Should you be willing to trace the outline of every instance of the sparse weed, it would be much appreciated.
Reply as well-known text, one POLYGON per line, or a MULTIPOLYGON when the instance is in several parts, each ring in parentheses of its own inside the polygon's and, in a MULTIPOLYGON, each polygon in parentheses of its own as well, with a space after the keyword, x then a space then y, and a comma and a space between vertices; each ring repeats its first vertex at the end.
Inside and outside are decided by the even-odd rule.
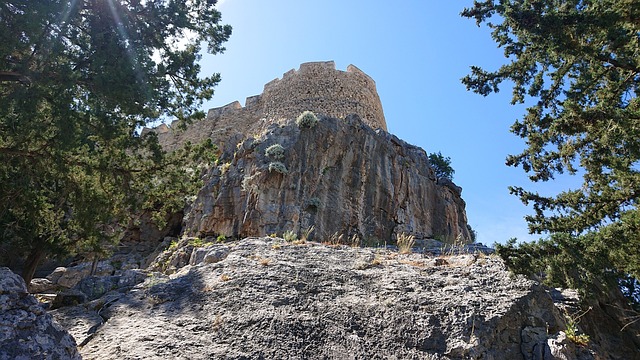
POLYGON ((257 193, 259 189, 258 185, 254 183, 254 179, 260 175, 261 175, 261 172, 257 172, 253 174, 254 175, 244 177, 241 184, 242 191, 246 192, 250 192, 257 193))
POLYGON ((219 166, 219 168, 221 175, 224 175, 229 169, 231 165, 231 162, 226 162, 228 163, 223 163, 223 164, 219 166))
POLYGON ((349 245, 352 247, 359 247, 361 243, 361 241, 358 235, 356 234, 354 234, 349 240, 349 245))
POLYGON ((303 230, 301 235, 301 239, 305 241, 309 240, 311 234, 315 229, 313 225, 305 230, 303 230))
POLYGON ((220 327, 221 327, 223 323, 223 319, 221 315, 217 315, 213 321, 211 327, 213 331, 218 331, 220 327))
POLYGON ((173 241, 172 240, 168 248, 167 249, 167 250, 172 251, 176 249, 177 249, 178 245, 178 241, 176 240, 173 241))
POLYGON ((589 344, 590 339, 589 335, 580 333, 577 325, 581 317, 585 315, 585 314, 593 308, 590 307, 580 314, 576 316, 571 316, 565 313, 566 322, 567 320, 565 333, 568 339, 576 344, 581 346, 585 346, 589 344))
POLYGON ((379 266, 383 264, 383 258, 378 255, 377 254, 371 262, 370 265, 373 266, 379 266))
POLYGON ((324 242, 324 244, 336 246, 339 245, 347 245, 353 247, 358 247, 361 245, 361 241, 360 237, 356 234, 350 237, 345 237, 345 234, 340 234, 337 232, 330 236, 328 241, 324 242))
POLYGON ((191 238, 187 244, 195 247, 202 247, 205 245, 205 241, 200 238, 196 238, 198 237, 192 239, 191 238))

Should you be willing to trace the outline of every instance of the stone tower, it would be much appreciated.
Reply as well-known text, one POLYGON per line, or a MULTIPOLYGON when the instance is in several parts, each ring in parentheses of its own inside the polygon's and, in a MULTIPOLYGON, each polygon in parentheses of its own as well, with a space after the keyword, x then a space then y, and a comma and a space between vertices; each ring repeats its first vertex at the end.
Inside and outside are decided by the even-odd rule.
POLYGON ((333 61, 326 62, 312 62, 300 64, 299 70, 291 70, 284 74, 282 79, 276 79, 266 84, 262 95, 263 113, 267 118, 289 118, 294 117, 306 110, 310 110, 318 114, 339 118, 344 118, 350 114, 358 114, 364 122, 373 128, 380 128, 386 131, 387 127, 380 99, 377 93, 375 82, 370 77, 353 65, 349 65, 346 71, 337 71, 333 61))

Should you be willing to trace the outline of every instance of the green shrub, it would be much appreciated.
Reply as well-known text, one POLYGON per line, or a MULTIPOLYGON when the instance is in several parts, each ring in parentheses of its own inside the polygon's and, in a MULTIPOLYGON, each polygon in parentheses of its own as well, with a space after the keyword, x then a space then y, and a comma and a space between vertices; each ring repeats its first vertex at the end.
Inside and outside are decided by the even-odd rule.
POLYGON ((270 162, 268 168, 270 173, 271 172, 275 171, 278 172, 282 174, 288 174, 288 170, 284 164, 282 162, 278 161, 270 162))
POLYGON ((265 150, 265 155, 270 158, 276 160, 280 160, 284 158, 284 148, 279 144, 275 144, 270 146, 265 150))
POLYGON ((226 236, 222 234, 221 234, 217 236, 216 241, 216 242, 220 243, 224 243, 226 240, 226 236))
POLYGON ((205 241, 203 239, 196 237, 197 238, 193 238, 188 241, 188 245, 190 245, 196 247, 202 247, 205 245, 205 241))
POLYGON ((284 240, 288 242, 293 242, 297 240, 297 234, 294 232, 290 230, 284 232, 283 235, 284 240))
POLYGON ((309 111, 304 111, 296 120, 296 124, 301 128, 311 128, 315 127, 318 122, 318 118, 317 117, 313 112, 309 111))
POLYGON ((167 250, 172 251, 176 249, 177 249, 178 245, 178 241, 176 240, 173 241, 172 240, 167 250))

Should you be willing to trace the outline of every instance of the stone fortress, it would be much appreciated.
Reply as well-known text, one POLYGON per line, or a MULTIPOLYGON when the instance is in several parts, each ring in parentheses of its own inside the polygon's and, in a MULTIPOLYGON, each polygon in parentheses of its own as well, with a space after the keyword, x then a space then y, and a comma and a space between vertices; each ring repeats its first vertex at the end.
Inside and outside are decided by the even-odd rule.
MULTIPOLYGON (((350 64, 345 71, 336 70, 334 60, 324 62, 310 62, 301 64, 298 70, 293 69, 285 73, 281 79, 275 79, 265 85, 262 94, 246 98, 244 108, 238 100, 221 107, 209 109, 206 119, 189 126, 185 131, 176 130, 175 123, 170 126, 163 124, 152 130, 158 133, 161 143, 169 149, 173 149, 186 141, 198 142, 210 137, 216 142, 225 142, 233 133, 252 134, 258 133, 269 124, 296 117, 305 110, 310 110, 319 115, 345 119, 348 114, 358 114, 364 122, 372 128, 387 130, 386 123, 381 102, 376 89, 375 81, 355 66, 350 64)), ((151 130, 145 127, 143 134, 151 130)))

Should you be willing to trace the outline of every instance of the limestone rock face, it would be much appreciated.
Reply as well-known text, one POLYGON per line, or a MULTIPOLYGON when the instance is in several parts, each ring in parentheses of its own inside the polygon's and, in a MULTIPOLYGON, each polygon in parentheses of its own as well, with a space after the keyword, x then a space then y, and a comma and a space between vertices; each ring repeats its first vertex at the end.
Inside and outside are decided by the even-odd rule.
POLYGON ((33 296, 29 295, 26 285, 22 279, 6 267, 1 267, 0 272, 0 360, 19 359, 23 360, 34 359, 81 359, 76 347, 75 339, 65 330, 53 320, 52 316, 47 313, 33 296))
POLYGON ((283 125, 273 124, 258 138, 250 138, 238 144, 233 154, 223 155, 219 166, 211 170, 205 179, 206 184, 185 217, 187 235, 261 236, 291 230, 299 234, 313 225, 316 239, 327 239, 335 233, 358 237, 362 240, 390 240, 394 235, 403 233, 412 234, 418 238, 441 237, 451 239, 469 239, 464 201, 460 198, 460 189, 451 183, 438 183, 429 164, 426 152, 420 148, 413 146, 382 130, 374 130, 360 120, 356 114, 343 119, 323 117, 314 128, 299 128, 292 119, 283 125), (281 159, 268 155, 266 149, 277 143, 285 149, 281 159), (272 165, 279 162, 286 167, 286 173, 277 172, 272 165))
POLYGON ((195 262, 196 266, 186 265, 169 277, 152 277, 103 312, 108 320, 80 350, 85 359, 162 359, 174 358, 205 359, 398 359, 603 359, 586 350, 578 353, 563 340, 564 321, 546 290, 532 281, 510 274, 499 258, 470 255, 448 257, 446 265, 438 265, 436 259, 416 254, 402 255, 385 249, 338 247, 311 243, 293 245, 281 239, 252 238, 229 244, 207 245, 207 252, 219 251, 227 255, 214 262, 195 262))

